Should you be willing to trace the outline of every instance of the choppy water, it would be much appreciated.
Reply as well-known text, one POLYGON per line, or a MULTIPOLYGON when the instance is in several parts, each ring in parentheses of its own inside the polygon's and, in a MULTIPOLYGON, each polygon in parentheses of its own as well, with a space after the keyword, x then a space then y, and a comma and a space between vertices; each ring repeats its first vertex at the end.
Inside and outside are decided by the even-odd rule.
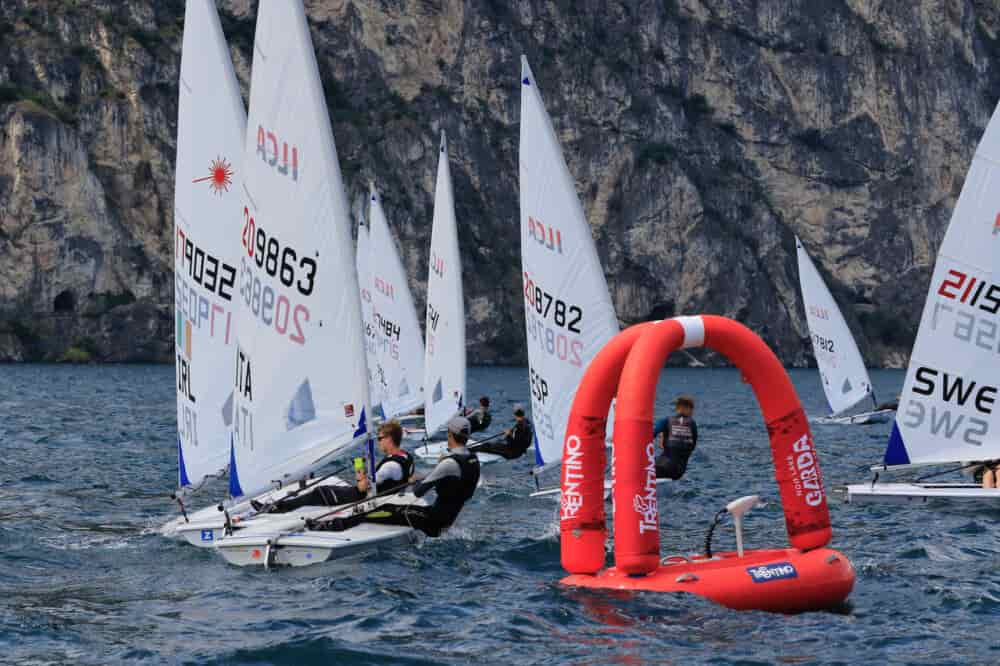
MULTIPOLYGON (((0 661, 102 663, 118 661, 261 663, 648 663, 997 663, 1000 645, 994 630, 1000 613, 1000 547, 995 512, 868 508, 833 503, 834 544, 854 562, 859 576, 848 610, 795 616, 732 612, 690 596, 645 594, 626 599, 562 588, 554 502, 524 497, 533 488, 528 457, 507 465, 504 476, 478 493, 448 537, 367 557, 362 562, 267 573, 230 567, 212 553, 162 539, 154 529, 174 513, 167 497, 175 481, 173 368, 164 366, 73 367, 0 365, 0 661)), ((750 390, 731 370, 670 370, 661 381, 660 405, 682 390, 697 397, 701 441, 685 480, 660 489, 664 553, 699 551, 710 517, 731 498, 757 491, 773 500, 747 517, 749 547, 768 547, 787 543, 764 429, 750 390)), ((864 427, 813 426, 828 487, 868 477, 867 465, 881 457, 888 426, 864 427)), ((470 394, 489 393, 498 409, 495 427, 505 426, 510 403, 528 400, 525 369, 471 369, 470 394)), ((809 413, 825 410, 816 372, 791 372, 809 413)), ((895 395, 903 379, 901 372, 875 372, 873 379, 882 396, 895 395)), ((716 547, 733 547, 730 527, 716 533, 716 547)))

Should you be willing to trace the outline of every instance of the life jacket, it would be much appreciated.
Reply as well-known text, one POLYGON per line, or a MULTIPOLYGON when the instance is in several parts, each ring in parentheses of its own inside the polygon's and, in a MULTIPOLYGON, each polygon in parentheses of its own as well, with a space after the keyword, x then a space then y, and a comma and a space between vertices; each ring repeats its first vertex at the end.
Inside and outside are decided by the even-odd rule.
POLYGON ((391 479, 378 484, 375 491, 379 493, 388 491, 406 484, 414 472, 415 463, 412 455, 408 452, 401 450, 400 453, 384 457, 377 465, 375 470, 377 474, 379 468, 390 462, 396 462, 402 469, 403 475, 401 480, 397 480, 391 479))
POLYGON ((664 446, 664 451, 669 461, 669 472, 664 475, 668 478, 678 479, 685 473, 688 460, 695 448, 696 442, 692 426, 693 420, 689 417, 677 415, 670 418, 663 435, 665 441, 664 446))
POLYGON ((446 456, 441 460, 450 458, 456 462, 460 468, 461 477, 457 478, 449 476, 436 482, 435 488, 436 494, 436 499, 432 509, 435 518, 441 522, 443 526, 449 526, 454 522, 464 505, 474 494, 477 487, 480 475, 480 466, 479 461, 475 453, 453 453, 446 456))

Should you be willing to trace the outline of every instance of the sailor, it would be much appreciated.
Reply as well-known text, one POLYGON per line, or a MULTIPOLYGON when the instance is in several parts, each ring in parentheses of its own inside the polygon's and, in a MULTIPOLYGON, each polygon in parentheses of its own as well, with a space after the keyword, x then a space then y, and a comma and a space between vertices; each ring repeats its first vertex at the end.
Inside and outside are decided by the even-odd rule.
POLYGON ((531 422, 526 418, 523 404, 514 404, 513 411, 515 421, 514 425, 505 431, 503 440, 499 441, 473 445, 473 447, 477 453, 486 453, 499 455, 509 460, 518 458, 526 452, 533 442, 534 435, 531 422))
POLYGON ((415 485, 414 494, 420 498, 433 489, 436 495, 432 506, 425 506, 387 503, 365 513, 353 516, 314 523, 307 521, 307 527, 320 530, 341 531, 355 526, 363 522, 407 526, 420 530, 431 537, 439 537, 443 529, 452 525, 468 500, 473 496, 479 480, 479 462, 476 454, 465 448, 471 429, 468 419, 457 415, 448 422, 448 454, 444 456, 430 474, 415 485))
MULTIPOLYGON (((385 492, 404 485, 412 478, 414 470, 414 460, 411 454, 400 448, 403 433, 401 425, 394 419, 380 425, 378 432, 378 446, 383 456, 375 469, 376 492, 385 492)), ((369 479, 363 470, 357 470, 356 475, 356 485, 352 487, 321 485, 306 493, 292 497, 284 498, 269 506, 255 500, 250 503, 256 511, 270 513, 285 513, 304 506, 334 506, 364 499, 367 495, 370 487, 369 479)))
POLYGON ((492 416, 489 409, 490 401, 488 397, 484 396, 479 399, 479 407, 474 410, 466 410, 465 415, 471 423, 471 432, 473 433, 485 430, 489 427, 492 421, 492 416))
POLYGON ((981 480, 982 488, 987 489, 994 489, 998 487, 998 481, 1000 481, 1000 461, 991 461, 984 464, 975 471, 976 476, 981 475, 981 480))
MULTIPOLYGON (((697 445, 697 425, 693 418, 694 400, 690 396, 681 395, 674 402, 676 414, 658 424, 663 452, 655 459, 657 478, 668 478, 674 480, 681 479, 686 471, 688 460, 697 445)), ((658 432, 654 428, 654 436, 658 432)))

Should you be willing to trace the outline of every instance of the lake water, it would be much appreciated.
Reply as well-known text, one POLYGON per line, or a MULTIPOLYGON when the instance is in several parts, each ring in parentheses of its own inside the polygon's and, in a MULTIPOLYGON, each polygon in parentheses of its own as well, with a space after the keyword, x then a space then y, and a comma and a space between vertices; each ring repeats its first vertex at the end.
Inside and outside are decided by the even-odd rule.
MULTIPOLYGON (((173 368, 168 366, 7 366, 0 366, 0 660, 21 663, 104 663, 120 661, 238 663, 584 663, 871 663, 964 664, 1000 662, 1000 640, 993 635, 1000 612, 1000 542, 996 511, 869 508, 845 505, 831 492, 834 543, 856 565, 858 580, 847 609, 793 616, 730 611, 689 595, 642 594, 626 599, 562 588, 555 501, 525 497, 533 488, 530 455, 501 467, 496 480, 479 491, 447 537, 367 556, 359 562, 271 572, 233 568, 213 553, 162 538, 156 528, 175 514, 168 497, 176 481, 173 368)), ((773 547, 787 544, 765 431, 752 395, 735 370, 671 370, 663 374, 658 402, 664 412, 670 398, 682 391, 696 396, 700 441, 684 480, 660 487, 663 553, 700 552, 708 523, 728 499, 757 492, 772 501, 746 518, 747 547, 773 547)), ((866 466, 881 459, 889 425, 861 427, 813 426, 827 488, 870 477, 866 466)), ((525 368, 471 368, 470 395, 490 394, 496 408, 494 430, 507 426, 511 403, 529 401, 525 368)), ((816 371, 790 372, 810 415, 826 411, 816 371)), ((874 372, 875 387, 885 399, 898 393, 902 372, 874 372)), ((732 549, 734 533, 728 524, 716 531, 715 547, 732 549)), ((221 483, 204 495, 205 503, 225 491, 221 483)))

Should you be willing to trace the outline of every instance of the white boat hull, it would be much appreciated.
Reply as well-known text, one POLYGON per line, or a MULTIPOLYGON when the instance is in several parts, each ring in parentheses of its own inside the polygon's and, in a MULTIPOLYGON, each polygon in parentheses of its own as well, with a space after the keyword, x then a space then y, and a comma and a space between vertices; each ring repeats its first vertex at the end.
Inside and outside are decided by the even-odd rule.
MULTIPOLYGON (((232 535, 220 538, 214 548, 227 562, 236 566, 287 566, 300 567, 344 558, 377 548, 411 542, 416 538, 415 530, 410 527, 364 523, 340 532, 309 530, 305 528, 305 518, 315 518, 330 514, 330 508, 318 507, 287 514, 279 514, 276 520, 257 521, 232 535)), ((409 493, 387 497, 358 507, 345 509, 344 515, 351 515, 355 510, 367 512, 381 503, 427 505, 423 500, 409 493)))
POLYGON ((813 418, 812 423, 827 425, 833 424, 840 425, 864 425, 880 423, 885 423, 891 421, 895 414, 895 410, 884 409, 847 416, 842 416, 836 417, 830 416, 813 418))
MULTIPOLYGON (((209 548, 214 546, 217 540, 224 536, 225 528, 225 514, 217 504, 189 513, 186 521, 182 515, 161 526, 160 533, 164 536, 180 539, 196 547, 209 548)), ((243 528, 252 522, 267 516, 282 514, 266 514, 259 516, 253 511, 249 500, 244 500, 228 507, 231 522, 235 528, 243 528)), ((253 499, 266 504, 286 496, 299 488, 298 483, 263 494, 253 499)), ((335 476, 321 481, 314 486, 349 486, 343 481, 335 476)))
MULTIPOLYGON (((447 455, 447 441, 439 442, 422 442, 410 449, 410 453, 416 458, 425 463, 436 464, 443 456, 447 455)), ((476 455, 482 465, 495 463, 504 460, 502 456, 486 453, 478 453, 477 451, 476 455)), ((471 446, 475 446, 475 440, 470 440, 468 444, 471 446)))
POLYGON ((976 484, 962 483, 865 483, 847 485, 845 501, 854 504, 866 504, 946 502, 974 502, 982 504, 991 503, 1000 508, 1000 489, 985 489, 976 484))

